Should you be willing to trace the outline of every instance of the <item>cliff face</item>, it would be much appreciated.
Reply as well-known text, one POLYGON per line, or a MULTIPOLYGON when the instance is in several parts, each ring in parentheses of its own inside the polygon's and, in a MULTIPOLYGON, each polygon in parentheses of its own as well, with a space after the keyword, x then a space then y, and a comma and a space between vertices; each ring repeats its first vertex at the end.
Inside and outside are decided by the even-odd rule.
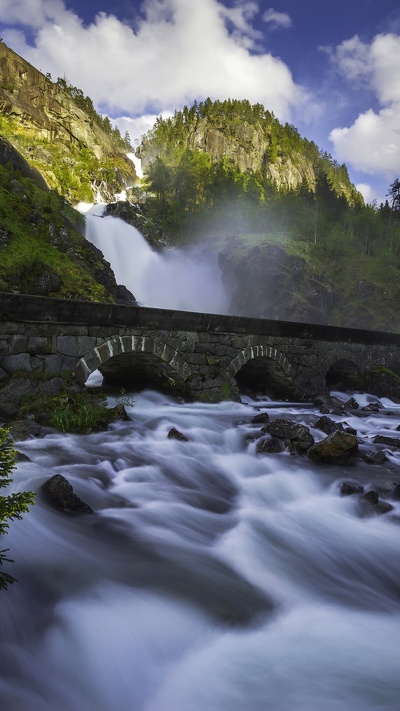
MULTIPOLYGON (((232 133, 228 134, 220 127, 209 126, 207 119, 200 119, 196 126, 189 130, 187 140, 187 147, 204 151, 210 155, 213 161, 217 161, 224 156, 231 158, 243 173, 247 171, 254 172, 264 170, 267 177, 273 181, 279 189, 295 189, 304 179, 311 188, 315 183, 315 175, 312 164, 307 159, 300 155, 276 155, 273 162, 269 159, 271 152, 271 140, 265 134, 261 128, 244 123, 239 124, 232 133)), ((147 157, 144 153, 143 165, 146 166, 147 157)))
POLYGON ((70 206, 61 195, 49 190, 38 172, 32 168, 6 139, 0 137, 0 291, 23 293, 121 303, 135 303, 134 297, 123 287, 117 285, 111 268, 99 251, 84 238, 84 218, 70 206))
POLYGON ((253 173, 262 186, 269 182, 282 192, 295 190, 301 186, 314 193, 319 175, 324 174, 328 179, 336 195, 344 197, 349 204, 363 204, 363 199, 351 183, 345 165, 339 166, 331 156, 320 151, 314 143, 301 137, 295 127, 288 124, 283 125, 267 110, 260 104, 252 105, 247 101, 230 100, 212 103, 209 99, 175 114, 173 118, 158 119, 152 131, 142 138, 142 142, 137 151, 144 169, 156 158, 160 158, 169 165, 177 165, 185 150, 201 151, 209 155, 214 163, 224 158, 230 159, 242 173, 253 173))
POLYGON ((4 43, 0 43, 0 135, 8 139, 11 143, 31 165, 40 171, 49 187, 61 191, 71 202, 94 199, 96 192, 101 191, 103 199, 110 200, 128 185, 132 185, 136 179, 135 167, 114 140, 96 122, 90 114, 78 106, 76 101, 58 84, 52 81, 10 49, 4 43))

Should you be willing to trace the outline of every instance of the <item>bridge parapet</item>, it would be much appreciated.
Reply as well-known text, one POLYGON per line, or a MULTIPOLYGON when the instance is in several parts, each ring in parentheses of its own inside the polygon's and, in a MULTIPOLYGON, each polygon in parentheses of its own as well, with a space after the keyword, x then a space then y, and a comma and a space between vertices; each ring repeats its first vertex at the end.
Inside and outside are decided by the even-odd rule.
POLYGON ((280 391, 288 395, 308 398, 326 390, 326 374, 340 361, 362 373, 379 364, 390 368, 400 363, 400 335, 313 325, 135 307, 128 307, 18 295, 0 294, 0 382, 5 381, 16 371, 39 372, 52 376, 64 371, 73 372, 78 383, 83 384, 91 373, 99 367, 107 381, 130 385, 160 387, 206 399, 218 399, 223 396, 238 397, 238 385, 280 391))

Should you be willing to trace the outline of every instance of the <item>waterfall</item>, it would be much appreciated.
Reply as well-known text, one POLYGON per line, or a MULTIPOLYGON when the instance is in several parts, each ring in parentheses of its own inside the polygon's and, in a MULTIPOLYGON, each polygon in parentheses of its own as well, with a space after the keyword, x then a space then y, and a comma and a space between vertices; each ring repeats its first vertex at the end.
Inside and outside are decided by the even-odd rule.
POLYGON ((141 180, 144 176, 142 166, 141 159, 137 157, 134 153, 127 153, 127 157, 134 163, 135 168, 137 177, 141 180))
POLYGON ((151 248, 138 230, 117 218, 103 216, 104 205, 96 205, 90 208, 81 205, 80 210, 86 212, 86 238, 102 251, 106 260, 110 263, 116 277, 117 283, 124 285, 132 292, 139 303, 145 306, 213 313, 226 313, 228 300, 222 285, 216 255, 203 253, 200 249, 171 249, 157 252, 151 248))

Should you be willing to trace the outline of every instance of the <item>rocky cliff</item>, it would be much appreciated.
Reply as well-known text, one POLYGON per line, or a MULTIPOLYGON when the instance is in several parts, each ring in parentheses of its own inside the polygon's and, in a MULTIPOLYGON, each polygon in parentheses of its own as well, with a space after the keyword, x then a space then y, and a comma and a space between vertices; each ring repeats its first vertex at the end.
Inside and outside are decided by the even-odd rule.
POLYGON ((0 137, 0 291, 123 303, 135 303, 135 299, 125 287, 117 285, 110 265, 105 261, 101 252, 84 239, 84 221, 81 215, 71 207, 61 195, 48 189, 40 173, 30 165, 6 139, 0 137))
POLYGON ((70 86, 66 80, 52 81, 0 41, 0 135, 8 139, 31 166, 39 170, 49 187, 56 189, 74 203, 80 200, 93 201, 99 192, 105 200, 111 200, 122 190, 136 181, 135 166, 126 156, 112 131, 108 134, 99 124, 100 117, 94 110, 91 101, 78 90, 70 86))
POLYGON ((224 157, 231 160, 242 173, 253 173, 262 185, 269 181, 280 191, 292 191, 303 185, 306 190, 315 191, 318 174, 326 175, 336 194, 344 197, 349 204, 363 204, 363 199, 350 182, 346 166, 337 164, 329 154, 321 152, 313 142, 301 137, 294 126, 287 124, 283 125, 266 109, 260 104, 252 105, 247 101, 228 100, 212 102, 208 99, 176 113, 173 118, 157 119, 155 126, 143 139, 137 151, 145 170, 156 157, 163 159, 167 163, 178 163, 184 150, 190 149, 203 152, 210 156, 214 163, 224 157))

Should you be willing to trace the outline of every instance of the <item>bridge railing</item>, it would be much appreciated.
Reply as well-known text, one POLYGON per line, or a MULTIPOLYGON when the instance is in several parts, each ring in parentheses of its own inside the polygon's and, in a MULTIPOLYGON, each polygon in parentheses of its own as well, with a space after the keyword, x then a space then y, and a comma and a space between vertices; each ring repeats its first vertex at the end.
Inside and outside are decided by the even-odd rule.
POLYGON ((112 304, 75 300, 58 299, 33 295, 0 293, 0 321, 21 322, 84 324, 85 325, 113 325, 117 327, 139 327, 157 330, 163 330, 201 332, 205 331, 285 337, 369 344, 400 344, 400 334, 314 324, 204 313, 112 304))

